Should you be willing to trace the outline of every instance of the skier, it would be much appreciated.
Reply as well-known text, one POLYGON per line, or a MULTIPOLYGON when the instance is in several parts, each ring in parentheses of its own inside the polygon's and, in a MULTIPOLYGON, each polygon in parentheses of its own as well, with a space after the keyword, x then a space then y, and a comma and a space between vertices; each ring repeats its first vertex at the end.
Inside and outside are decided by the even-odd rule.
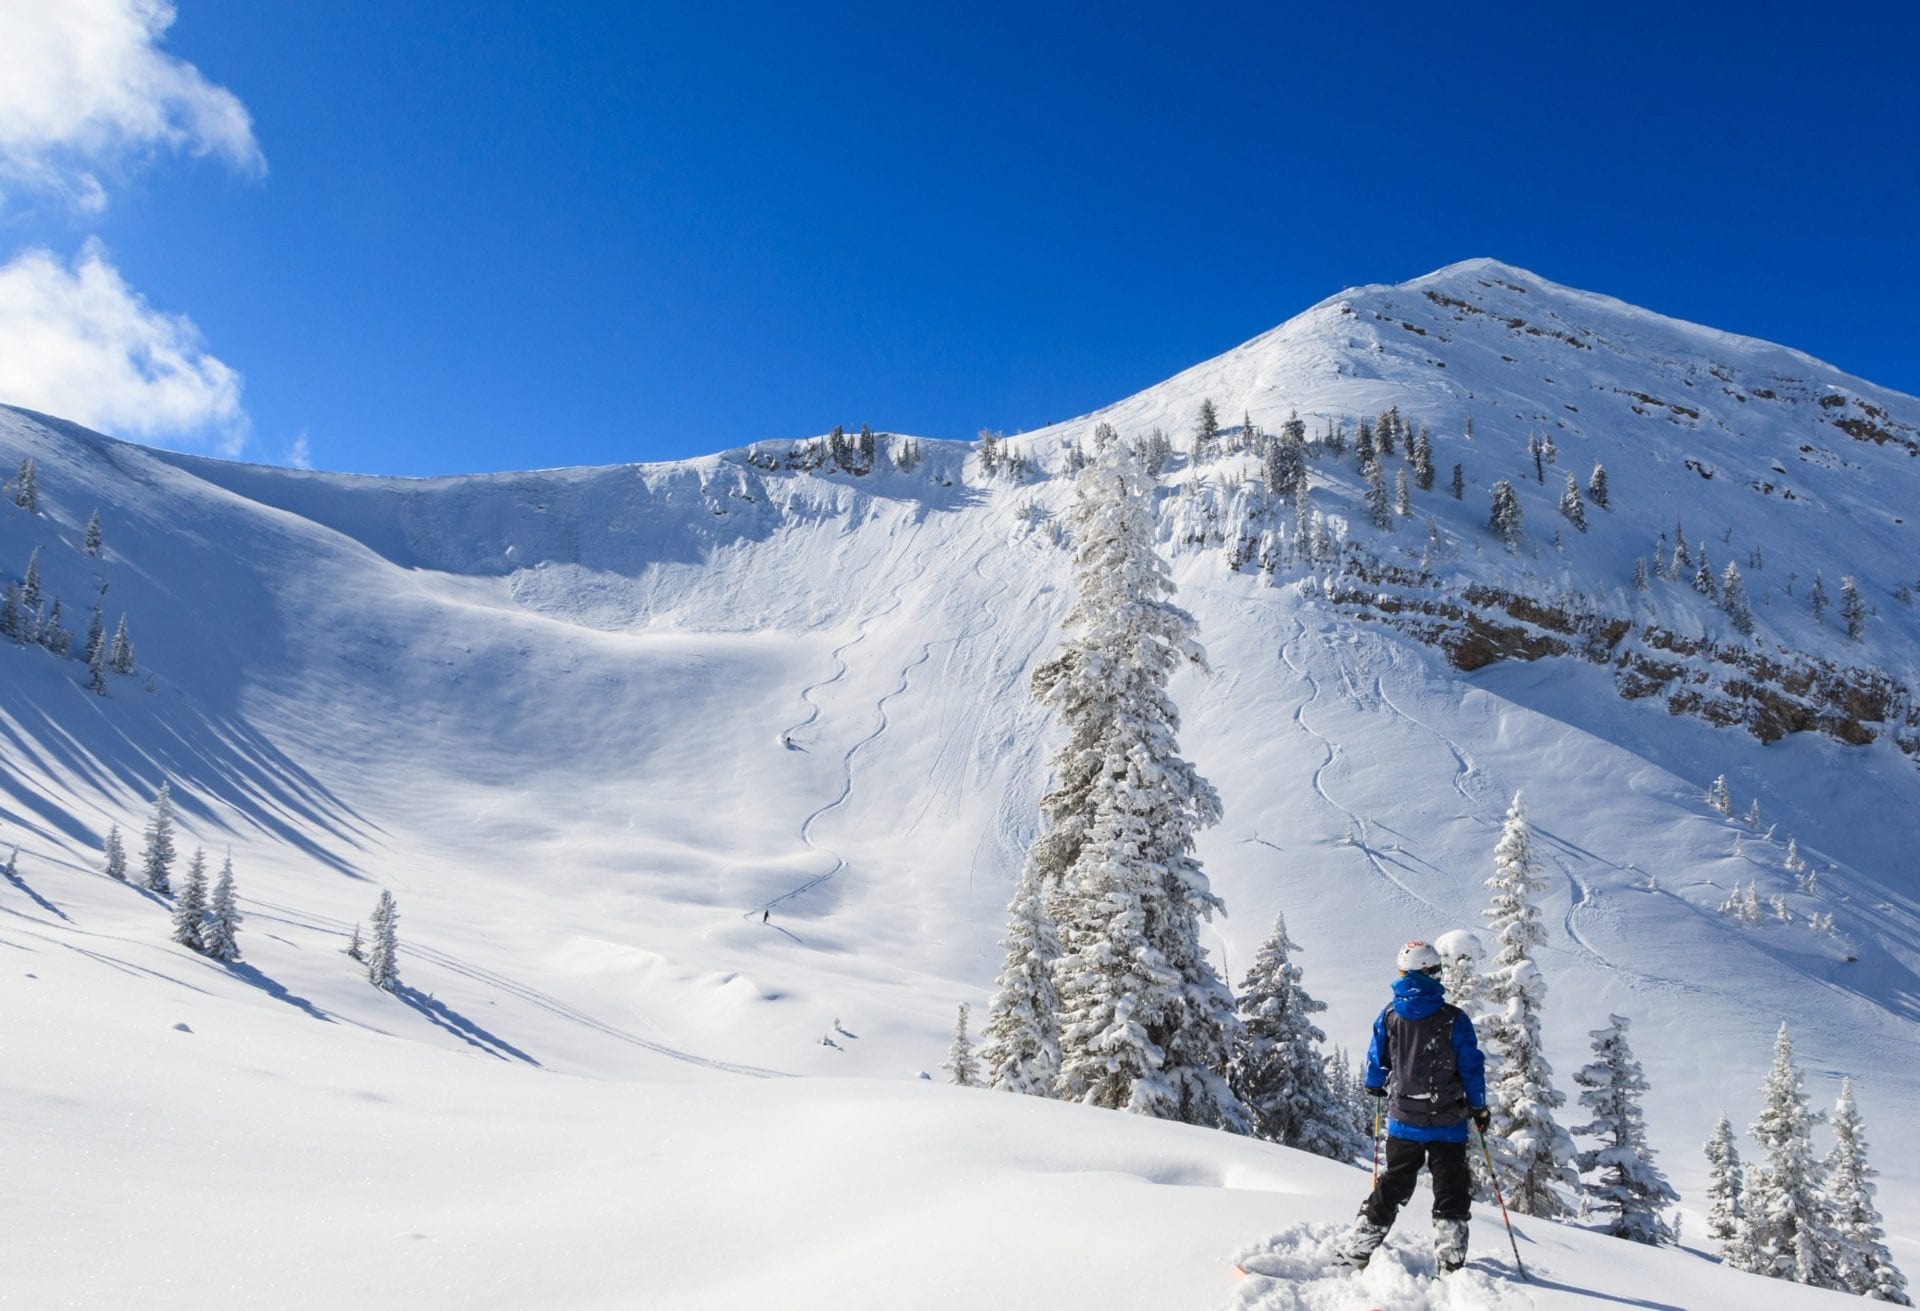
POLYGON ((1371 1097, 1386 1100, 1387 1128, 1386 1163, 1340 1252, 1343 1258, 1363 1270, 1385 1238, 1400 1208, 1411 1198, 1423 1162, 1432 1174, 1434 1249, 1441 1274, 1459 1269, 1466 1260, 1471 1193, 1467 1153, 1469 1120, 1484 1132, 1488 1124, 1483 1058, 1470 1018, 1444 1000, 1441 956, 1428 942, 1408 941, 1398 954, 1399 977, 1392 986, 1394 997, 1375 1022, 1366 1065, 1366 1088, 1371 1097))

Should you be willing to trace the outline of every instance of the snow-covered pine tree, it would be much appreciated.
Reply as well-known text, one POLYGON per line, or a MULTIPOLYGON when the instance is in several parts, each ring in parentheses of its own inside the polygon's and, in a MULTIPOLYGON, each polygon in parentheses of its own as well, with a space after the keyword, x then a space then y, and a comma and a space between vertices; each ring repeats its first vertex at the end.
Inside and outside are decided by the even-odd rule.
POLYGON ((1736 1238, 1743 1211, 1742 1196, 1744 1187, 1741 1164, 1728 1115, 1723 1112, 1704 1149, 1709 1164, 1707 1234, 1724 1248, 1736 1238))
POLYGON ((1732 803, 1725 776, 1721 774, 1714 779, 1706 794, 1705 800, 1712 809, 1724 816, 1730 815, 1732 803))
POLYGON ((1393 531, 1394 526, 1391 502, 1385 484, 1383 472, 1377 460, 1368 459, 1360 470, 1365 484, 1365 499, 1371 520, 1376 527, 1384 531, 1393 531))
POLYGON ((391 891, 383 890, 370 919, 372 941, 367 950, 365 961, 368 979, 375 987, 390 991, 397 990, 400 980, 398 962, 397 928, 398 912, 391 891))
POLYGON ((1276 437, 1267 443, 1263 458, 1263 475, 1271 495, 1293 499, 1297 503, 1306 478, 1305 455, 1303 445, 1294 432, 1295 420, 1290 420, 1276 437))
POLYGON ((123 613, 118 623, 112 641, 107 663, 110 670, 116 674, 131 675, 135 670, 136 664, 134 647, 129 637, 126 617, 123 613))
POLYGON ((1413 438, 1410 454, 1410 458, 1414 471, 1416 484, 1421 491, 1432 490, 1435 480, 1435 469, 1433 464, 1431 439, 1429 430, 1424 424, 1413 438))
POLYGON ((31 513, 37 512, 37 465, 31 456, 24 456, 22 460, 17 474, 13 482, 13 500, 17 506, 31 513))
MULTIPOLYGON (((1044 1097, 1051 1094, 1059 1065, 1059 998, 1052 973, 1060 952, 1058 937, 1047 906, 1047 889, 1058 884, 1071 862, 1052 868, 1068 851, 1064 842, 1047 843, 1044 836, 1029 854, 1009 910, 1007 935, 1001 944, 1006 954, 986 1023, 980 1055, 987 1087, 1044 1097)), ((1068 816, 1047 816, 1057 825, 1068 816)))
POLYGON ((1835 1287, 1834 1237, 1828 1229, 1820 1192, 1819 1168, 1813 1157, 1810 1135, 1813 1122, 1788 1033, 1783 1023, 1775 1040, 1773 1064, 1762 1088, 1763 1105, 1759 1118, 1748 1130, 1765 1157, 1748 1171, 1741 1223, 1725 1254, 1726 1263, 1738 1269, 1820 1287, 1835 1287))
POLYGON ((365 953, 361 923, 356 922, 353 927, 348 944, 344 951, 352 960, 365 962, 365 953))
POLYGON ((45 625, 40 635, 41 644, 54 655, 63 659, 71 653, 72 634, 62 626, 62 599, 55 595, 45 625))
POLYGON ((1085 789, 1079 844, 1058 896, 1062 956, 1055 967, 1061 1008, 1058 1096, 1102 1106, 1242 1131, 1247 1117, 1225 1078, 1236 1019, 1230 992, 1215 973, 1198 938, 1198 919, 1222 907, 1193 854, 1195 832, 1219 819, 1219 796, 1177 749, 1178 710, 1166 693, 1167 680, 1182 663, 1203 662, 1190 615, 1173 604, 1171 572, 1156 551, 1151 479, 1126 443, 1107 438, 1078 478, 1068 520, 1074 543, 1076 601, 1067 618, 1068 642, 1032 680, 1040 700, 1059 711, 1081 748, 1068 754, 1061 784, 1085 789))
POLYGON ((1552 1084, 1552 1070, 1541 1049, 1541 1015, 1547 986, 1532 956, 1547 939, 1533 897, 1547 886, 1533 851, 1522 796, 1516 792, 1495 851, 1495 873, 1486 883, 1494 893, 1485 914, 1499 942, 1487 979, 1489 1013, 1481 1029, 1482 1043, 1496 1054, 1496 1070, 1488 1080, 1489 1108, 1493 1117, 1488 1139, 1494 1150, 1501 1187, 1510 1207, 1519 1212, 1550 1219, 1570 1213, 1569 1193, 1578 1188, 1573 1143, 1552 1114, 1566 1099, 1552 1084))
POLYGON ((1763 818, 1758 797, 1751 799, 1748 809, 1744 816, 1743 821, 1749 829, 1757 831, 1763 822, 1763 818))
POLYGON ((1376 458, 1383 459, 1394 456, 1399 428, 1399 416, 1396 407, 1390 407, 1389 411, 1383 412, 1377 417, 1375 425, 1376 458))
POLYGON ((1402 518, 1411 514, 1409 481, 1406 468, 1404 466, 1396 473, 1394 501, 1394 513, 1402 518))
POLYGON ((39 610, 43 600, 41 578, 38 560, 40 552, 37 546, 30 554, 22 582, 20 602, 23 611, 30 615, 35 615, 39 610))
POLYGON ((1862 640, 1865 634, 1867 611, 1855 581, 1851 576, 1843 576, 1841 583, 1841 593, 1840 610, 1849 640, 1857 642, 1862 640))
POLYGON ((95 648, 87 663, 89 667, 89 690, 95 694, 103 697, 108 695, 109 689, 106 677, 106 663, 104 646, 95 648))
POLYGON ((1719 598, 1717 579, 1709 559, 1706 547, 1702 545, 1697 553, 1697 567, 1692 578, 1692 585, 1695 591, 1717 602, 1719 598))
POLYGON ((1649 590, 1650 584, 1649 568, 1645 557, 1636 557, 1632 573, 1632 584, 1635 589, 1643 592, 1649 590))
POLYGON ((1912 1306, 1904 1277, 1894 1263, 1885 1242, 1884 1224, 1874 1201, 1875 1186, 1870 1182, 1878 1172, 1868 1165, 1864 1125, 1853 1096, 1850 1077, 1845 1079, 1829 1123, 1836 1139, 1822 1165, 1827 1228, 1834 1238, 1834 1263, 1838 1286, 1855 1294, 1895 1305, 1912 1306))
POLYGON ((83 550, 89 557, 98 558, 103 554, 103 541, 98 511, 96 508, 91 514, 85 526, 83 536, 83 550))
POLYGON ((208 903, 208 915, 201 932, 201 951, 215 961, 232 962, 241 959, 237 943, 237 929, 243 918, 238 908, 230 850, 225 858, 208 903))
POLYGON ((1603 465, 1596 461, 1588 481, 1588 495, 1595 505, 1603 509, 1609 509, 1609 491, 1608 478, 1603 465))
POLYGON ((1557 450, 1551 432, 1549 431, 1543 434, 1541 445, 1541 453, 1547 464, 1557 464, 1557 450))
POLYGON ((1670 576, 1674 581, 1680 581, 1687 576, 1692 567, 1687 540, 1681 523, 1676 521, 1675 537, 1670 576))
POLYGON ((1464 481, 1463 466, 1457 463, 1453 465, 1450 483, 1450 488, 1453 498, 1457 501, 1463 500, 1464 494, 1464 481))
POLYGON ((1326 1035, 1310 1018, 1327 1007, 1304 990, 1301 969, 1289 955, 1300 948, 1288 938, 1283 916, 1276 916, 1272 931, 1262 945, 1241 984, 1239 1007, 1243 1023, 1234 1045, 1228 1081, 1250 1113, 1255 1137, 1348 1162, 1366 1148, 1354 1133, 1346 1092, 1330 1083, 1322 1049, 1326 1035))
POLYGON ((1363 471, 1367 464, 1377 462, 1378 450, 1373 431, 1369 421, 1363 418, 1359 423, 1355 446, 1356 465, 1363 471))
POLYGON ((1210 398, 1203 398, 1194 428, 1192 459, 1196 465, 1216 458, 1219 438, 1219 422, 1216 408, 1210 398))
POLYGON ((127 860, 124 842, 116 824, 111 824, 104 842, 104 866, 103 871, 108 877, 124 882, 127 877, 127 860))
POLYGON ((1544 466, 1543 449, 1538 432, 1534 432, 1529 435, 1527 451, 1535 466, 1537 482, 1544 484, 1544 466))
POLYGON ((1566 487, 1559 504, 1560 512, 1580 531, 1586 533, 1588 526, 1584 511, 1584 506, 1576 479, 1572 474, 1567 474, 1566 487))
POLYGON ((0 635, 19 644, 25 644, 26 620, 20 597, 20 586, 10 581, 0 595, 0 635))
POLYGON ((1826 609, 1829 603, 1829 597, 1824 587, 1821 573, 1816 570, 1816 576, 1809 594, 1809 600, 1812 616, 1816 623, 1821 623, 1826 609))
POLYGON ((170 873, 176 854, 173 841, 172 803, 168 783, 162 782, 146 827, 142 861, 144 887, 166 896, 171 893, 170 873))
POLYGON ((197 952, 202 949, 203 922, 207 905, 208 887, 204 849, 196 847, 189 861, 185 877, 172 912, 172 940, 197 952))
POLYGON ((948 1055, 941 1068, 949 1071, 951 1084, 966 1087, 976 1087, 980 1085, 978 1065, 968 1034, 969 1004, 962 1001, 958 1006, 956 1023, 948 1055))
POLYGON ((1504 479, 1494 482, 1491 493, 1492 505, 1489 526, 1491 531, 1502 540, 1510 554, 1517 549, 1522 527, 1522 514, 1520 505, 1511 483, 1504 479))
POLYGON ((1720 591, 1721 604, 1734 628, 1743 635, 1751 636, 1754 630, 1754 619, 1745 591, 1742 577, 1735 563, 1730 560, 1721 578, 1720 591))
POLYGON ((1653 1160, 1654 1152, 1648 1144, 1640 1099, 1649 1086, 1629 1046, 1627 1018, 1610 1014, 1608 1027, 1592 1031, 1594 1060, 1574 1074, 1574 1082, 1582 1088, 1578 1101, 1594 1116, 1589 1123, 1570 1129, 1571 1134, 1598 1139, 1600 1146, 1580 1152, 1576 1161, 1580 1172, 1597 1177, 1582 1184, 1587 1211, 1611 1218, 1605 1230, 1612 1236, 1652 1245, 1671 1244, 1676 1236, 1662 1213, 1679 1199, 1653 1160))

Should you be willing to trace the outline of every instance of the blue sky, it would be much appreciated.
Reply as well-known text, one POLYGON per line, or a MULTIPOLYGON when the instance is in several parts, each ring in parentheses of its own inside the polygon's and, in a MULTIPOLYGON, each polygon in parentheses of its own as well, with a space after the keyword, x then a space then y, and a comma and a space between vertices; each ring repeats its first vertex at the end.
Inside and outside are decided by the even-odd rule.
MULTIPOLYGON (((1686 16, 1637 7, 1233 6, 1178 17, 1165 7, 641 5, 178 0, 177 21, 147 43, 202 84, 129 74, 175 113, 177 131, 80 132, 44 147, 0 137, 0 259, 44 248, 43 263, 0 285, 0 329, 20 343, 60 325, 6 305, 93 267, 118 279, 133 375, 56 394, 120 401, 82 420, 138 439, 347 470, 415 474, 668 458, 846 423, 950 437, 1029 428, 1098 407, 1249 338, 1347 284, 1405 279, 1461 258, 1491 254, 1560 281, 1801 348, 1885 385, 1920 393, 1920 85, 1909 65, 1920 29, 1909 6, 1769 7, 1686 16), (187 398, 144 412, 139 350, 167 331, 201 369, 187 398), (204 111, 219 87, 245 108, 253 148, 204 111)), ((32 405, 48 371, 0 367, 0 398, 32 405)), ((70 0, 99 30, 132 0, 70 0)))

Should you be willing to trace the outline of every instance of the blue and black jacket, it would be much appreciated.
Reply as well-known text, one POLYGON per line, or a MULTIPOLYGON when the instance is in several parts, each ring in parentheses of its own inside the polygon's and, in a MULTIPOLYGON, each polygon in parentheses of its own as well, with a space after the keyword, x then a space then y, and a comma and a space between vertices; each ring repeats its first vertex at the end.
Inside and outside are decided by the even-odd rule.
POLYGON ((1375 1022, 1366 1065, 1366 1086, 1388 1089, 1388 1134, 1393 1137, 1424 1142, 1467 1142, 1469 1113, 1486 1106, 1484 1062, 1470 1018, 1444 1000, 1444 989, 1438 980, 1420 972, 1408 972, 1393 983, 1394 999, 1375 1022))

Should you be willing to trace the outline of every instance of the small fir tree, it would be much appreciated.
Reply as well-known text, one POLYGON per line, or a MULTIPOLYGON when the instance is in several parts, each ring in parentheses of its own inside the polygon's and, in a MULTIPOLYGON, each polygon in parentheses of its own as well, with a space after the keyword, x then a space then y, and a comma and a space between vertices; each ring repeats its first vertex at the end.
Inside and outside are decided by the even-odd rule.
POLYGON ((1649 1086, 1628 1042, 1626 1017, 1610 1015, 1608 1027, 1592 1031, 1594 1060, 1572 1076, 1582 1091, 1578 1099, 1594 1118, 1569 1132, 1598 1140, 1599 1146, 1580 1152, 1576 1161, 1581 1173, 1596 1176, 1584 1184, 1584 1201, 1589 1212, 1610 1218, 1605 1231, 1612 1236, 1651 1245, 1674 1243, 1674 1231, 1662 1213, 1679 1199, 1653 1161, 1640 1102, 1649 1086))
POLYGON ((1544 484, 1544 451, 1539 435, 1536 431, 1529 436, 1527 451, 1534 464, 1537 482, 1544 484))
POLYGON ((172 940, 195 951, 202 950, 203 922, 207 906, 208 888, 204 850, 196 847, 190 859, 185 877, 174 907, 172 917, 172 940))
POLYGON ((13 497, 15 505, 31 513, 37 513, 37 466, 31 455, 22 458, 17 475, 13 481, 13 497))
POLYGON ((348 944, 344 951, 351 959, 365 963, 365 953, 361 922, 356 922, 353 927, 348 944))
POLYGON ((1841 583, 1841 593, 1840 610, 1849 640, 1856 642, 1863 640, 1866 626, 1867 610, 1852 576, 1843 576, 1841 583))
POLYGON ((123 839, 116 824, 111 824, 104 843, 104 872, 108 877, 124 882, 127 878, 127 857, 123 839))
POLYGON ((1202 399, 1195 425, 1193 440, 1193 460, 1196 464, 1210 461, 1216 457, 1219 438, 1219 423, 1217 411, 1211 398, 1202 399))
POLYGON ((1501 539, 1509 553, 1516 552, 1522 528, 1522 512, 1517 496, 1510 482, 1504 479, 1494 482, 1491 494, 1492 505, 1489 526, 1492 532, 1501 539))
POLYGON ((173 817, 169 785, 163 782, 156 796, 153 810, 146 826, 142 862, 144 886, 151 891, 164 895, 171 894, 170 872, 176 855, 173 839, 173 817))
POLYGON ((84 528, 83 541, 83 549, 88 556, 99 559, 103 553, 103 541, 98 511, 96 508, 91 514, 84 528))
POLYGON ((1650 589, 1650 581, 1648 564, 1645 557, 1636 557, 1632 573, 1632 584, 1635 590, 1644 592, 1650 589))
POLYGON ((1912 1306, 1904 1276, 1895 1265, 1887 1247, 1883 1222, 1874 1200, 1875 1187, 1871 1181, 1878 1172, 1868 1165, 1864 1126, 1853 1096, 1850 1077, 1844 1080, 1834 1112, 1828 1119, 1836 1141, 1823 1162, 1825 1219, 1833 1240, 1837 1286, 1851 1293, 1895 1305, 1912 1306))
POLYGON ((1371 520, 1376 527, 1384 531, 1393 531, 1394 527, 1392 509, 1381 468, 1378 462, 1370 459, 1363 466, 1361 471, 1366 487, 1365 498, 1371 520))
POLYGON ((1754 620, 1744 587, 1744 582, 1736 564, 1730 561, 1721 577, 1720 594, 1721 604, 1734 628, 1743 635, 1751 636, 1754 630, 1754 620))
POLYGON ((397 923, 399 916, 391 891, 383 890, 372 914, 370 923, 372 940, 366 952, 365 961, 368 979, 375 987, 389 991, 396 991, 401 983, 398 964, 397 923))
POLYGON ((1431 490, 1435 481, 1435 470, 1433 462, 1430 432, 1423 424, 1414 440, 1411 456, 1417 486, 1423 491, 1431 490))
POLYGON ((1365 1148, 1354 1133, 1345 1091, 1328 1080, 1326 1059, 1321 1050, 1326 1035, 1310 1018, 1327 1007, 1303 989, 1301 968, 1290 959, 1299 946, 1288 939, 1283 916, 1278 916, 1241 985, 1239 1008, 1243 1023, 1234 1045, 1228 1080, 1250 1114, 1254 1136, 1338 1160, 1351 1160, 1365 1148))
POLYGON ((1728 1115, 1724 1111, 1705 1147, 1705 1152, 1709 1165, 1707 1234, 1724 1250, 1736 1238, 1742 1216, 1743 1177, 1741 1164, 1728 1115))
POLYGON ((1826 609, 1830 603, 1820 571, 1816 571, 1816 576, 1809 594, 1809 602, 1812 616, 1816 623, 1821 623, 1826 609))
POLYGON ((89 672, 89 690, 98 696, 108 696, 109 690, 106 674, 107 669, 104 646, 96 646, 88 660, 89 672))
POLYGON ((24 610, 21 604, 21 591, 18 584, 9 582, 0 596, 0 635, 19 644, 24 644, 26 640, 27 624, 24 610))
POLYGON ((29 614, 36 614, 41 607, 43 597, 40 571, 38 561, 39 549, 35 548, 30 554, 22 583, 20 603, 23 610, 29 614))
POLYGON ((951 1084, 966 1087, 976 1087, 980 1084, 978 1066, 968 1034, 969 1004, 959 1003, 953 1037, 947 1058, 941 1068, 949 1070, 951 1084))
POLYGON ((208 914, 201 933, 201 949, 205 955, 217 961, 230 963, 241 959, 237 943, 237 929, 243 918, 238 910, 231 853, 228 852, 209 899, 208 914))
POLYGON ((122 614, 113 636, 107 666, 116 674, 129 675, 135 672, 136 664, 134 647, 129 637, 126 616, 122 614))
POLYGON ((1052 972, 1060 953, 1059 940, 1045 902, 1046 864, 1030 853, 1010 907, 1007 935, 1001 944, 1006 954, 990 1009, 981 1052, 988 1087, 1042 1097, 1050 1094, 1059 1068, 1058 995, 1052 972))
POLYGON ((1705 800, 1711 808, 1723 816, 1730 816, 1732 803, 1725 776, 1719 774, 1707 790, 1705 800))
POLYGON ((1582 500, 1577 481, 1570 473, 1567 477, 1565 490, 1559 504, 1560 511, 1580 532, 1586 532, 1588 527, 1582 500))
POLYGON ((1596 461, 1588 481, 1588 496, 1596 506, 1602 509, 1610 509, 1608 478, 1603 465, 1596 461))
POLYGON ((1402 467, 1396 474, 1394 504, 1395 514, 1402 517, 1410 515, 1411 511, 1409 482, 1406 468, 1402 467))
POLYGON ((1463 500, 1464 494, 1464 481, 1463 466, 1457 463, 1453 465, 1450 483, 1450 488, 1453 498, 1457 501, 1463 500))

